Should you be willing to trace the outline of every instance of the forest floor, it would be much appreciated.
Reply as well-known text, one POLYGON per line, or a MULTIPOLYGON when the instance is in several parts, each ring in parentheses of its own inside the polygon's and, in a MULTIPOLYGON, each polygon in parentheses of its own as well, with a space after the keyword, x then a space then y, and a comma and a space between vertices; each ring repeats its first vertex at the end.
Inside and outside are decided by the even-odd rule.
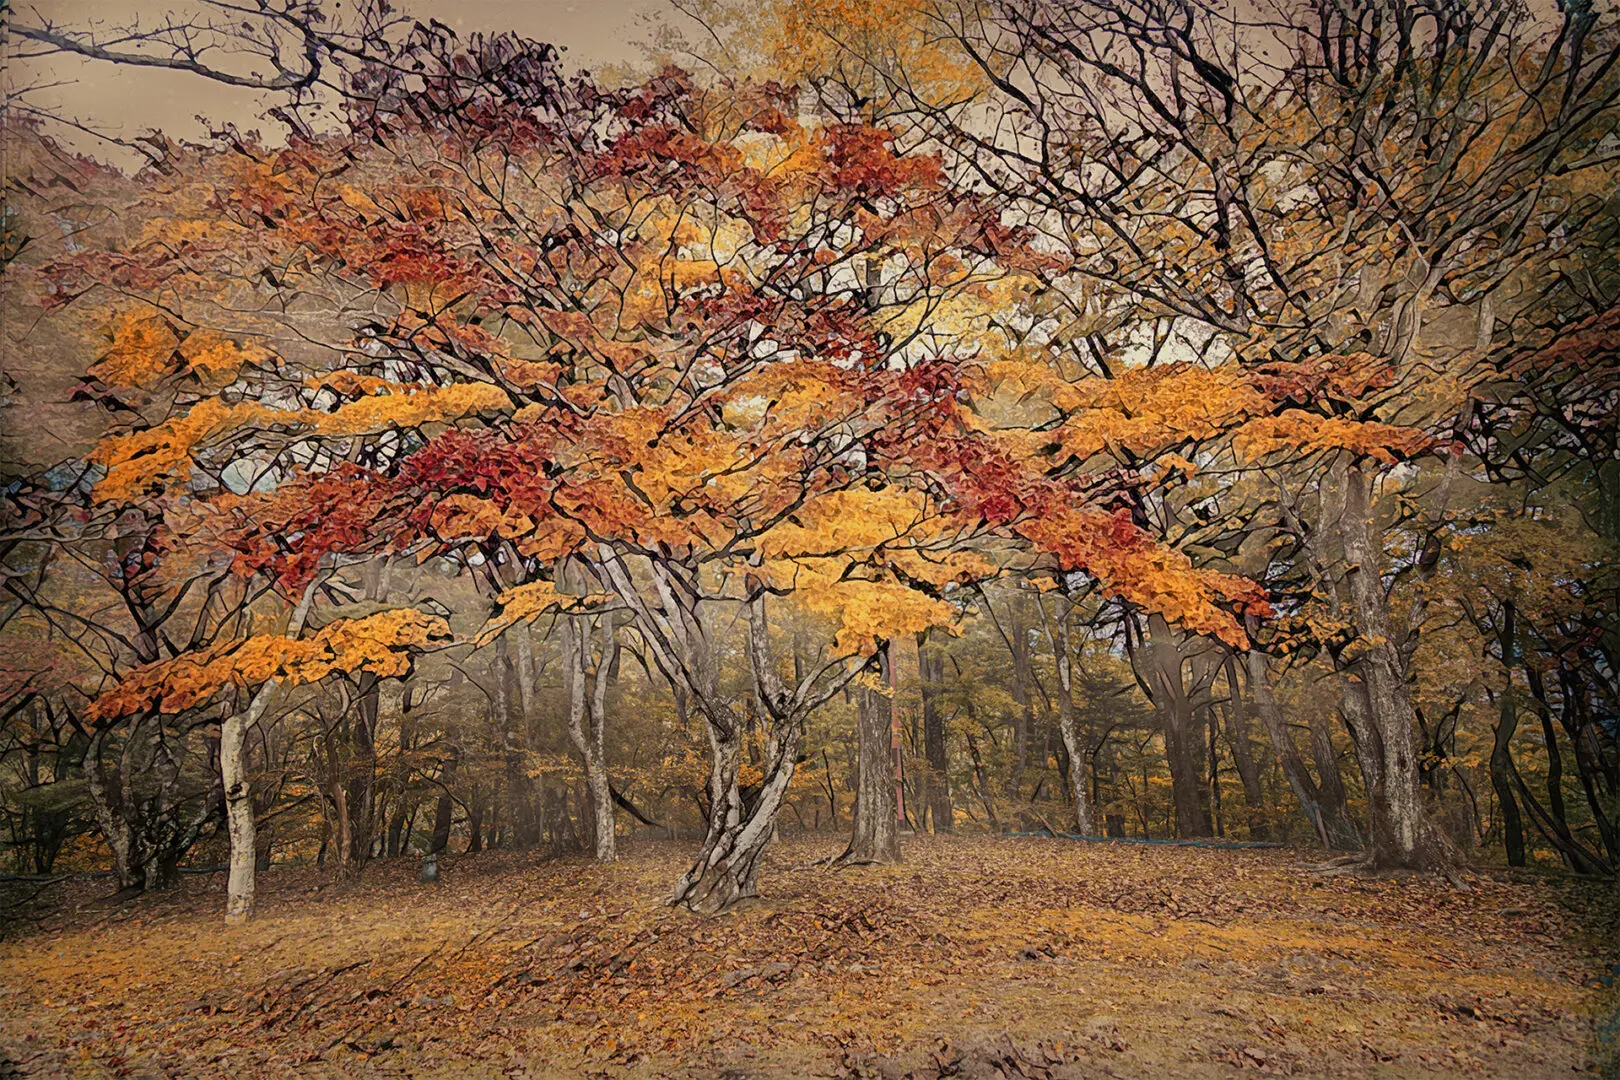
POLYGON ((1312 875, 1305 852, 1091 844, 1058 839, 908 838, 904 865, 829 871, 810 864, 840 849, 832 836, 777 844, 761 877, 762 900, 709 920, 660 905, 692 845, 637 842, 615 866, 499 853, 448 859, 438 886, 417 884, 414 859, 373 863, 359 883, 337 884, 310 868, 282 868, 260 875, 260 916, 243 929, 222 926, 222 875, 192 877, 170 893, 110 907, 105 879, 55 885, 22 909, 13 895, 0 964, 0 1076, 263 1077, 1026 1077, 1198 1078, 1236 1076, 1541 1078, 1607 1070, 1616 1030, 1617 896, 1600 885, 1473 876, 1469 893, 1432 880, 1312 875))

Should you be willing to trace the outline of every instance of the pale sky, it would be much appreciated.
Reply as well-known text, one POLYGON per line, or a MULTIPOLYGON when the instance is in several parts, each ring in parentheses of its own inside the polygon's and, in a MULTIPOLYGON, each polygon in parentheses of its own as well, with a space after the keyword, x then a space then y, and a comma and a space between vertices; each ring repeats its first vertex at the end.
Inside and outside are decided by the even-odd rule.
MULTIPOLYGON (((198 114, 252 128, 264 107, 262 95, 206 81, 189 74, 123 67, 61 56, 42 61, 11 63, 5 75, 13 88, 64 83, 29 95, 33 103, 128 139, 155 127, 181 139, 201 136, 205 129, 195 118, 198 114)), ((460 32, 512 30, 565 47, 565 62, 588 68, 634 61, 642 57, 636 43, 646 35, 639 18, 660 18, 670 10, 663 0, 394 0, 401 13, 421 19, 435 18, 460 32)), ((14 0, 15 18, 25 22, 35 10, 61 26, 85 26, 95 19, 109 26, 125 25, 137 18, 150 23, 170 11, 185 12, 189 4, 167 0, 14 0)), ((108 148, 87 137, 68 137, 77 148, 103 157, 108 148)), ((32 43, 13 39, 13 49, 31 50, 32 43)))

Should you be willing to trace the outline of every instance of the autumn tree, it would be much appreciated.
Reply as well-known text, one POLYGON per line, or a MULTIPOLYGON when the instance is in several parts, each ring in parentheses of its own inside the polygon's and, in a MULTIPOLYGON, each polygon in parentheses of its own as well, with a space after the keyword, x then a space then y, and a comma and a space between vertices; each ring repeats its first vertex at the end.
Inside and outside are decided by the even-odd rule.
MULTIPOLYGON (((980 321, 1047 260, 978 197, 950 185, 933 157, 898 153, 887 131, 857 124, 802 124, 774 88, 699 89, 677 70, 613 93, 558 73, 552 50, 508 37, 457 42, 443 28, 418 28, 400 48, 413 65, 371 64, 350 79, 343 129, 271 150, 227 131, 215 147, 177 148, 173 167, 152 180, 143 235, 109 258, 59 259, 48 271, 60 307, 117 294, 131 359, 120 380, 198 380, 205 392, 138 420, 97 449, 96 503, 185 499, 190 543, 231 552, 235 574, 303 589, 326 560, 444 554, 485 569, 496 606, 490 637, 549 612, 578 613, 608 596, 630 616, 637 646, 707 722, 712 746, 708 839, 675 898, 711 910, 750 894, 809 714, 857 676, 881 642, 954 620, 950 587, 996 571, 971 542, 997 536, 1061 572, 1082 571, 1144 610, 1240 645, 1240 613, 1266 611, 1252 583, 1197 568, 1132 519, 1135 481, 1071 469, 1076 447, 1030 455, 1036 431, 999 428, 978 409, 1027 368, 990 364, 1015 346, 980 321), (789 595, 836 620, 836 634, 790 683, 767 604, 789 595), (716 659, 716 612, 746 610, 752 690, 746 703, 721 692, 716 659), (752 795, 737 781, 745 715, 763 718, 770 758, 752 795)), ((1278 402, 1258 385, 1226 388, 1273 410, 1278 402)), ((1171 441, 1189 418, 1166 416, 1171 441)))
MULTIPOLYGON (((941 13, 940 20, 999 87, 1000 121, 918 103, 918 115, 955 148, 957 165, 1069 241, 1072 279, 1106 289, 1165 329, 1147 342, 1155 359, 1167 349, 1201 355, 1211 378, 1233 385, 1269 379, 1274 406, 1244 406, 1223 425, 1232 455, 1286 476, 1272 523, 1293 535, 1356 642, 1339 651, 1348 720, 1372 805, 1372 861, 1378 866, 1443 867, 1456 855, 1423 809, 1409 661, 1426 619, 1421 601, 1402 607, 1400 586, 1427 573, 1391 565, 1379 512, 1379 493, 1414 476, 1394 466, 1467 431, 1479 355, 1494 342, 1493 296, 1524 265, 1566 242, 1554 224, 1594 195, 1588 180, 1603 163, 1592 151, 1613 124, 1613 35, 1571 8, 1543 39, 1529 13, 1515 6, 1437 8, 1393 2, 1284 8, 1250 23, 1233 13, 1145 2, 1103 6, 1017 1, 941 13), (1261 69, 1247 59, 1263 46, 1282 59, 1261 69)), ((1431 529, 1444 532, 1447 486, 1466 463, 1456 454, 1448 467, 1417 472, 1430 487, 1431 529)), ((1147 416, 1106 437, 1133 451, 1147 416)), ((1229 498, 1224 509, 1249 517, 1229 498)))

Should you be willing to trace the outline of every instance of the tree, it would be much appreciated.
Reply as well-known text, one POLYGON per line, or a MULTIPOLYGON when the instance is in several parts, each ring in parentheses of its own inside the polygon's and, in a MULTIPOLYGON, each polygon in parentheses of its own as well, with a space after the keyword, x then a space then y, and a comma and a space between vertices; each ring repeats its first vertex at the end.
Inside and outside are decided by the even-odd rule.
POLYGON ((448 636, 448 628, 441 620, 410 609, 398 609, 356 620, 337 619, 308 639, 299 639, 318 584, 313 580, 293 611, 286 635, 262 635, 221 643, 135 668, 93 704, 92 717, 106 719, 155 710, 173 714, 208 706, 224 691, 236 690, 242 701, 222 720, 220 759, 231 845, 227 922, 244 922, 253 911, 256 852, 252 802, 244 767, 243 742, 247 731, 262 718, 278 683, 294 686, 318 681, 338 672, 365 673, 379 678, 403 676, 409 672, 411 651, 448 636))
POLYGON ((833 860, 834 865, 855 865, 880 862, 889 863, 901 861, 899 831, 901 822, 897 798, 903 798, 903 789, 898 787, 894 708, 894 658, 891 644, 885 643, 879 654, 881 663, 878 671, 869 673, 856 689, 858 742, 856 795, 850 841, 844 852, 833 860))
MULTIPOLYGON (((956 152, 957 166, 1074 241, 1073 275, 1102 284, 1172 328, 1238 386, 1234 369, 1273 379, 1278 406, 1229 427, 1238 458, 1293 472, 1306 488, 1333 491, 1333 500, 1295 516, 1325 550, 1316 567, 1360 644, 1341 652, 1346 708, 1373 809, 1372 860, 1376 866, 1445 867, 1456 855, 1422 805, 1408 659, 1424 622, 1421 603, 1404 625, 1393 611, 1377 495, 1394 463, 1466 428, 1476 349, 1451 347, 1436 325, 1467 318, 1490 341, 1490 296, 1525 263, 1560 245, 1542 178, 1600 171, 1603 156, 1590 153, 1614 122, 1613 44, 1582 11, 1565 11, 1546 51, 1519 7, 1438 9, 1394 0, 1288 9, 1248 26, 1215 11, 1142 2, 1097 7, 1013 0, 940 20, 998 87, 1008 123, 988 123, 918 101, 919 114, 956 152), (1280 63, 1262 71, 1245 59, 1261 41, 1276 48, 1280 63)), ((1438 487, 1463 466, 1455 454, 1438 487)))
MULTIPOLYGON (((1035 348, 1022 318, 1045 280, 1074 262, 1044 250, 1034 229, 1006 226, 1000 206, 952 181, 934 155, 903 152, 890 131, 863 123, 803 123, 780 87, 698 85, 676 69, 619 91, 560 75, 549 47, 508 36, 459 40, 442 27, 417 27, 402 39, 372 42, 345 82, 341 124, 272 150, 229 130, 208 146, 167 148, 131 201, 139 228, 94 253, 65 254, 42 269, 56 311, 102 309, 115 347, 90 373, 96 394, 139 396, 139 406, 91 454, 99 475, 82 497, 95 515, 126 506, 183 523, 149 561, 164 571, 200 559, 233 588, 297 596, 336 561, 361 566, 353 600, 383 604, 390 575, 415 556, 475 577, 493 609, 475 642, 494 651, 489 690, 494 724, 537 714, 533 619, 561 619, 574 732, 604 857, 613 829, 602 707, 608 628, 702 720, 709 747, 705 841, 673 900, 717 911, 751 894, 812 715, 870 669, 882 644, 956 622, 964 587, 1010 568, 1039 576, 1086 575, 1133 610, 1242 649, 1244 616, 1270 612, 1263 589, 1235 574, 1197 566, 1153 517, 1167 475, 1117 469, 1101 459, 1119 448, 1160 456, 1243 432, 1262 447, 1290 443, 1295 369, 1215 372, 1180 363, 1145 372, 1082 372, 1035 348), (821 619, 818 646, 783 631, 790 605, 821 619), (741 686, 727 672, 727 621, 742 621, 741 686), (750 730, 759 732, 758 783, 742 782, 750 730)), ((364 860, 376 829, 380 674, 334 671, 333 729, 350 731, 358 770, 327 780, 344 860, 364 860)), ((526 806, 531 725, 501 729, 504 777, 518 834, 534 838, 545 809, 526 806)), ((203 662, 243 635, 233 626, 173 650, 164 663, 203 662)), ((1352 424, 1311 440, 1405 445, 1398 429, 1352 424)), ((1035 710, 1026 684, 1019 716, 1026 759, 1035 710)), ((1018 639, 1033 683, 1032 625, 1018 639)))

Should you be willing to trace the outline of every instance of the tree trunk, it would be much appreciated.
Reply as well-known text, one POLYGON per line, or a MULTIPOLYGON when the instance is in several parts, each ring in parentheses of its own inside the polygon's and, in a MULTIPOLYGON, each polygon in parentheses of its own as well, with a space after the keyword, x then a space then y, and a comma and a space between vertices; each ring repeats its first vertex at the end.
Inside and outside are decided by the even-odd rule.
POLYGON ((84 760, 84 768, 88 789, 102 835, 112 854, 115 874, 121 891, 139 891, 145 888, 145 866, 135 856, 132 830, 112 789, 108 783, 107 768, 103 755, 108 731, 99 728, 92 736, 84 760))
POLYGON ((1022 802, 1022 790, 1027 769, 1029 739, 1033 710, 1032 683, 1028 628, 1024 619, 1021 598, 1015 595, 1009 604, 1010 650, 1013 664, 1013 682, 1012 695, 1017 706, 1014 728, 1014 757, 1008 785, 1008 794, 1015 808, 1022 802))
POLYGON ((988 782, 976 741, 968 733, 966 741, 973 767, 974 787, 986 816, 991 832, 1002 832, 1002 826, 989 793, 988 782))
POLYGON ((1498 702, 1499 712, 1489 764, 1491 783, 1501 809, 1504 845, 1509 865, 1519 867, 1526 866, 1526 857, 1523 824, 1512 780, 1511 742, 1518 724, 1517 703, 1512 676, 1517 645, 1516 612, 1512 602, 1503 605, 1502 621, 1498 629, 1498 639, 1507 680, 1498 702))
MULTIPOLYGON (((527 720, 514 717, 510 691, 507 637, 527 632, 527 626, 518 625, 496 639, 494 656, 490 663, 490 673, 495 690, 491 706, 502 743, 502 758, 507 790, 511 802, 514 831, 520 847, 530 846, 539 839, 532 795, 533 785, 527 771, 527 720)), ((520 688, 526 683, 520 670, 515 680, 520 688)))
POLYGON ((1499 718, 1495 727, 1493 748, 1489 763, 1491 782, 1500 806, 1503 824, 1503 840, 1509 865, 1519 867, 1526 866, 1526 857, 1523 824, 1513 786, 1511 774, 1512 767, 1510 745, 1517 726, 1517 711, 1510 680, 1510 686, 1502 692, 1499 701, 1499 718))
POLYGON ((1074 805, 1076 827, 1081 836, 1094 836, 1096 832, 1088 778, 1089 752, 1089 737, 1079 729, 1073 697, 1072 649, 1069 621, 1071 606, 1067 599, 1062 599, 1055 617, 1053 639, 1057 678, 1057 697, 1060 735, 1066 752, 1068 767, 1067 779, 1074 805))
POLYGON ((517 846, 532 846, 540 841, 543 828, 541 813, 535 806, 534 785, 528 774, 526 762, 527 754, 538 723, 537 666, 534 655, 532 634, 527 624, 520 624, 508 630, 496 643, 501 678, 499 701, 505 738, 508 787, 512 806, 512 832, 517 839, 517 846), (518 691, 519 719, 513 720, 511 695, 505 680, 509 671, 518 691), (512 645, 509 654, 506 644, 509 640, 512 645))
POLYGON ((480 853, 483 849, 483 837, 482 830, 484 815, 484 803, 481 795, 475 795, 473 799, 468 805, 468 823, 469 835, 466 853, 480 853))
MULTIPOLYGON (((1619 785, 1601 767, 1604 755, 1597 741, 1597 733, 1603 728, 1591 720, 1582 704, 1582 694, 1566 669, 1560 676, 1563 702, 1559 712, 1560 724, 1569 736, 1579 779, 1592 817, 1610 864, 1620 863, 1620 838, 1615 830, 1613 796, 1619 785), (1600 782, 1607 791, 1600 791, 1600 782)), ((1531 689, 1534 706, 1546 726, 1552 714, 1542 674, 1536 665, 1526 660, 1524 666, 1531 689)), ((1613 758, 1614 766, 1620 766, 1620 755, 1613 758)))
POLYGON ((649 599, 631 576, 620 554, 605 543, 590 569, 628 605, 655 663, 675 687, 686 690, 703 716, 712 749, 706 836, 695 863, 677 881, 669 902, 700 912, 717 912, 756 894, 760 860, 775 831, 776 817, 788 791, 808 715, 856 678, 862 667, 832 661, 817 674, 834 674, 818 684, 813 674, 789 689, 782 684, 772 652, 765 605, 766 585, 751 573, 745 580, 748 619, 747 654, 754 685, 754 700, 764 714, 767 738, 760 782, 745 800, 738 782, 743 746, 743 719, 720 689, 720 666, 706 621, 707 599, 702 584, 702 568, 688 562, 650 558, 648 568, 656 599, 649 599))
MULTIPOLYGON (((277 680, 270 680, 259 687, 244 710, 233 713, 221 723, 219 756, 230 849, 226 914, 227 924, 244 923, 252 914, 255 896, 255 874, 258 857, 251 787, 246 774, 245 745, 247 733, 260 722, 278 686, 277 680)), ((301 635, 321 576, 307 586, 299 603, 290 615, 286 636, 295 639, 301 635)))
POLYGON ((1316 768, 1319 808, 1330 847, 1339 850, 1360 850, 1363 846, 1363 839, 1348 808, 1347 795, 1340 769, 1340 756, 1333 739, 1333 728, 1327 714, 1314 710, 1308 720, 1312 761, 1316 768))
MULTIPOLYGON (((867 686, 857 690, 858 748, 856 798, 851 838, 845 851, 834 863, 841 864, 891 863, 900 861, 894 764, 893 699, 867 686)), ((892 650, 885 644, 882 655, 884 673, 892 672, 892 650)))
POLYGON ((349 766, 349 778, 346 786, 345 801, 350 827, 350 843, 344 854, 346 862, 345 873, 358 874, 371 857, 376 826, 378 758, 376 740, 381 713, 380 681, 375 674, 362 671, 357 678, 357 693, 351 735, 354 751, 349 766))
POLYGON ((273 680, 259 688, 246 709, 231 714, 221 723, 220 766, 223 784, 230 854, 225 920, 230 924, 244 923, 251 915, 254 907, 257 851, 252 795, 246 772, 245 738, 248 731, 258 723, 267 707, 276 684, 273 680))
POLYGON ((757 896, 758 865, 774 832, 776 814, 786 796, 792 777, 803 722, 792 722, 778 738, 773 753, 764 764, 765 772, 751 802, 743 800, 738 783, 742 747, 740 734, 735 727, 724 728, 711 722, 708 726, 711 745, 711 773, 708 785, 710 807, 705 838, 694 864, 680 877, 668 902, 704 914, 726 910, 739 901, 757 896))
POLYGON ((458 753, 454 751, 444 763, 440 780, 442 786, 435 810, 434 824, 429 853, 437 855, 441 854, 447 849, 451 833, 453 814, 453 800, 449 789, 454 784, 458 761, 458 753))
POLYGON ((1173 630, 1163 616, 1155 614, 1149 617, 1148 649, 1151 666, 1152 698, 1162 720, 1167 763, 1170 774, 1177 836, 1184 838, 1211 836, 1211 828, 1203 806, 1202 779, 1198 763, 1203 741, 1196 737, 1193 702, 1186 690, 1182 669, 1185 657, 1179 632, 1173 630))
POLYGON ((404 829, 406 813, 406 805, 403 795, 398 799, 393 812, 389 817, 385 848, 385 853, 389 858, 397 857, 401 852, 401 839, 404 829))
POLYGON ((591 622, 587 617, 571 616, 564 621, 563 633, 569 701, 568 728, 570 738, 583 763, 590 816, 592 820, 594 856, 600 863, 616 860, 615 811, 605 757, 605 695, 614 639, 614 627, 611 619, 603 619, 600 655, 592 663, 591 622))
POLYGON ((1230 694, 1230 701, 1226 714, 1226 731, 1234 763, 1243 787, 1248 815, 1249 836, 1251 840, 1266 841, 1270 839, 1270 830, 1259 772, 1250 741, 1247 705, 1243 697, 1240 682, 1236 679, 1233 661, 1229 654, 1225 659, 1225 668, 1230 694))
POLYGON ((333 784, 332 794, 333 800, 333 814, 335 825, 335 847, 337 864, 340 873, 346 872, 349 852, 353 843, 353 830, 345 786, 340 780, 333 784))
MULTIPOLYGON (((1272 692, 1265 656, 1252 650, 1243 655, 1250 697, 1278 757, 1280 767, 1312 830, 1327 848, 1343 847, 1346 835, 1329 827, 1330 815, 1322 803, 1322 797, 1300 754, 1272 692)), ((1349 849, 1359 848, 1359 840, 1351 828, 1349 849)))
POLYGON ((1347 473, 1345 505, 1338 524, 1347 565, 1346 581, 1364 651, 1356 661, 1353 714, 1358 724, 1358 756, 1366 775, 1372 827, 1371 861, 1376 868, 1401 868, 1424 871, 1449 869, 1456 861, 1456 848, 1431 820, 1421 801, 1416 748, 1416 719, 1388 608, 1388 598, 1381 578, 1382 550, 1375 542, 1371 476, 1357 464, 1347 473))
POLYGON ((941 651, 927 646, 926 633, 918 635, 919 674, 921 686, 924 752, 928 767, 927 784, 927 800, 935 834, 954 832, 954 812, 950 789, 945 720, 939 705, 939 698, 944 680, 944 658, 941 651))

